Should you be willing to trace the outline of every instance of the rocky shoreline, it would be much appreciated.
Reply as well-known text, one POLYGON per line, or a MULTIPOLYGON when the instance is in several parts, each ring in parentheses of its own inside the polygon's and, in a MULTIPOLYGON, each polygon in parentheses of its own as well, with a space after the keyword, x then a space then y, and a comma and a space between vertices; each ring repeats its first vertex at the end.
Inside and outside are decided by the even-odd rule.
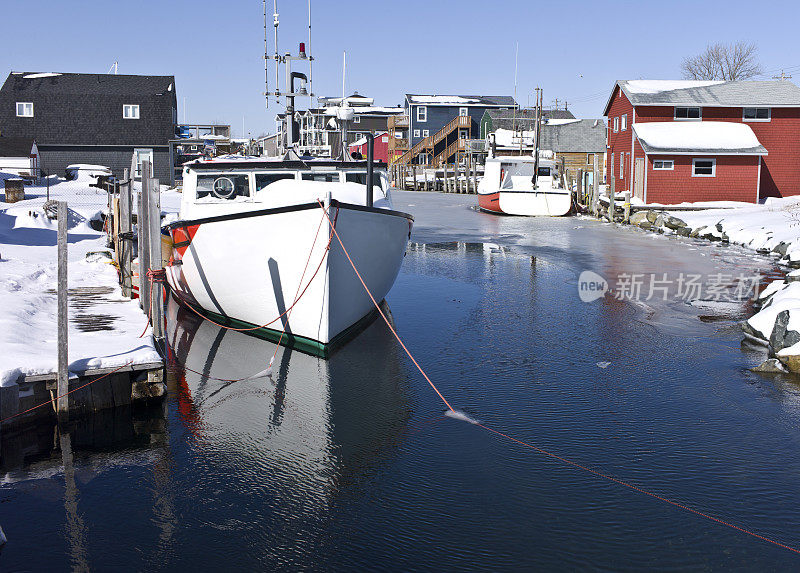
POLYGON ((792 210, 782 205, 765 205, 749 207, 745 217, 736 209, 721 209, 712 211, 684 212, 678 217, 668 211, 642 210, 630 216, 630 224, 653 233, 668 234, 738 245, 775 258, 778 265, 788 268, 786 276, 770 283, 759 293, 755 301, 757 312, 740 324, 746 339, 768 349, 770 358, 752 370, 760 372, 787 372, 800 373, 800 228, 792 210), (764 212, 764 217, 758 217, 760 207, 764 212), (783 211, 784 217, 774 217, 783 211))

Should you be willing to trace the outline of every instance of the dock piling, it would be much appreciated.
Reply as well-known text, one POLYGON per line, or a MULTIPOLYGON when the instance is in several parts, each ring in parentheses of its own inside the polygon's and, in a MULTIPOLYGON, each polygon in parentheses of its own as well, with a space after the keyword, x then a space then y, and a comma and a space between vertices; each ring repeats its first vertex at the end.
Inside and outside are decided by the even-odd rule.
POLYGON ((599 213, 599 161, 598 154, 595 152, 593 159, 592 191, 591 205, 592 213, 596 217, 599 213))
POLYGON ((119 212, 119 238, 118 243, 120 251, 118 254, 118 261, 120 268, 122 295, 129 298, 132 296, 132 274, 131 270, 132 248, 131 238, 132 222, 132 187, 133 177, 131 172, 125 168, 123 177, 124 181, 120 185, 119 212))
POLYGON ((147 272, 150 267, 150 246, 149 232, 150 228, 148 223, 149 219, 149 203, 148 199, 149 195, 151 169, 149 160, 142 161, 141 174, 141 185, 142 189, 139 195, 139 211, 137 221, 137 226, 139 241, 139 249, 138 253, 139 265, 139 285, 140 305, 149 318, 149 307, 150 296, 147 272))
POLYGON ((59 200, 57 207, 58 230, 57 237, 57 328, 58 360, 57 391, 57 410, 59 418, 68 417, 68 395, 67 397, 69 379, 68 366, 68 266, 68 214, 67 203, 59 200))
MULTIPOLYGON (((148 229, 149 264, 147 269, 155 271, 163 270, 163 264, 161 246, 161 230, 160 183, 158 179, 149 179, 147 199, 148 207, 148 217, 147 221, 148 229)), ((157 339, 164 338, 164 329, 163 320, 164 316, 163 301, 161 294, 162 285, 158 282, 150 282, 148 276, 148 294, 151 298, 148 303, 150 316, 153 328, 153 336, 157 339)))

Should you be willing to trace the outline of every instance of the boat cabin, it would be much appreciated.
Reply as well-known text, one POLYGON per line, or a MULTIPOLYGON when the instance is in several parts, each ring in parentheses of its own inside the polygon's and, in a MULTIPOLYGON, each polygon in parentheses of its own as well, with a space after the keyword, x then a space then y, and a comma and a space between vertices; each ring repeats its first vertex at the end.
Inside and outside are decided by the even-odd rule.
MULTIPOLYGON (((535 159, 531 157, 499 157, 486 159, 484 179, 487 183, 491 182, 494 189, 511 191, 518 190, 532 190, 532 178, 535 166, 535 159)), ((541 184, 547 181, 552 186, 554 181, 558 181, 557 167, 553 159, 545 159, 540 157, 538 167, 538 179, 541 184)))

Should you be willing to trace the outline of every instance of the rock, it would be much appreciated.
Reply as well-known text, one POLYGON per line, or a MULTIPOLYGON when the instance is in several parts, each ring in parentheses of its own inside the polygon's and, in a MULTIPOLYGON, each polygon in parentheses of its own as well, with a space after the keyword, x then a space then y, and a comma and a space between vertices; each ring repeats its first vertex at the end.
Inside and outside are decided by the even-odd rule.
POLYGON ((704 225, 699 227, 698 227, 690 232, 689 236, 692 238, 698 238, 703 231, 708 227, 704 225))
POLYGON ((652 223, 647 220, 641 222, 638 226, 643 229, 648 230, 652 230, 654 227, 652 223))
POLYGON ((689 237, 691 232, 691 228, 690 230, 689 228, 684 226, 685 227, 680 227, 676 229, 676 233, 680 236, 689 237))
POLYGON ((786 242, 782 241, 772 249, 772 253, 773 252, 780 254, 781 256, 785 256, 787 251, 788 245, 786 242))
POLYGON ((786 275, 785 279, 787 283, 791 282, 800 281, 800 271, 794 270, 796 271, 792 271, 787 275, 786 275))
POLYGON ((723 228, 721 222, 718 222, 715 226, 718 232, 719 231, 721 233, 723 232, 723 228))
POLYGON ((729 243, 730 241, 730 240, 727 234, 723 232, 720 238, 721 242, 725 243, 729 243))
POLYGON ((792 346, 800 341, 800 332, 794 331, 787 328, 790 317, 790 310, 784 310, 777 315, 775 323, 769 339, 770 346, 776 353, 785 348, 792 346))
POLYGON ((784 366, 791 372, 796 373, 800 373, 800 355, 787 355, 783 356, 779 356, 779 359, 784 366))
POLYGON ((681 228, 687 227, 687 224, 682 220, 676 217, 668 215, 665 215, 664 220, 664 226, 674 230, 681 228))
POLYGON ((745 320, 740 323, 742 329, 746 335, 750 338, 755 339, 761 341, 767 342, 768 339, 766 335, 749 324, 749 322, 745 320))
POLYGON ((659 214, 654 211, 650 210, 648 211, 647 212, 647 218, 651 223, 655 223, 657 218, 659 214))
POLYGON ((767 373, 784 373, 788 371, 779 360, 775 358, 771 358, 766 360, 759 365, 750 369, 750 370, 754 372, 767 373))
POLYGON ((663 214, 658 214, 655 221, 653 222, 654 226, 658 227, 662 227, 664 224, 665 219, 663 214))
POLYGON ((639 211, 632 214, 630 218, 630 224, 635 225, 640 225, 642 222, 647 221, 649 222, 647 218, 647 211, 639 211))

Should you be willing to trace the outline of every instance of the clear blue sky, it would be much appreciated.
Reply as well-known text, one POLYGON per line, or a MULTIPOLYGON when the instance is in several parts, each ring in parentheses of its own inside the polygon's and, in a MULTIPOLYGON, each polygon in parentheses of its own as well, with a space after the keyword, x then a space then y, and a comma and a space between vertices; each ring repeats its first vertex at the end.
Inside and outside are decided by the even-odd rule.
MULTIPOLYGON (((315 58, 314 87, 318 95, 340 95, 342 50, 347 50, 347 89, 374 97, 377 105, 400 105, 404 93, 513 94, 515 43, 520 42, 517 99, 524 106, 535 86, 543 86, 546 104, 566 100, 577 117, 599 117, 615 79, 678 79, 681 58, 701 51, 710 42, 754 41, 759 47, 759 57, 769 77, 784 67, 800 81, 800 44, 796 41, 798 8, 794 2, 693 1, 655 2, 429 0, 340 2, 312 0, 312 51, 315 58)), ((3 25, 0 72, 4 78, 10 70, 106 73, 114 61, 119 61, 119 73, 175 75, 179 105, 179 121, 184 119, 183 101, 186 97, 186 120, 200 123, 216 121, 230 123, 236 136, 241 133, 243 116, 247 133, 274 132, 275 103, 264 108, 262 3, 258 0, 196 1, 170 0, 127 2, 91 0, 51 1, 32 3, 16 23, 3 25)), ((279 0, 281 52, 296 51, 297 42, 307 40, 307 0, 279 0)), ((268 1, 270 22, 273 0, 268 1)))

